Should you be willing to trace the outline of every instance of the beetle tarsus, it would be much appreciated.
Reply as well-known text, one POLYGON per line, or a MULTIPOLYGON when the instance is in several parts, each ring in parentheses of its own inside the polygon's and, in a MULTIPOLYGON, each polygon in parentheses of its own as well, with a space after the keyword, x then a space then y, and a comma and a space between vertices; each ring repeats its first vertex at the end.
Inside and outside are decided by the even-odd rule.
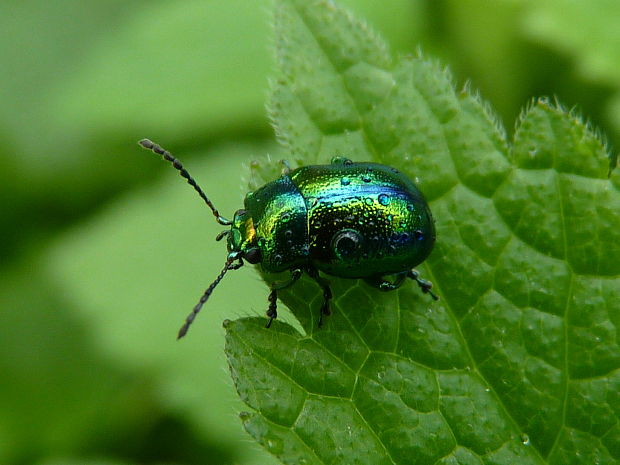
POLYGON ((329 299, 332 297, 326 298, 324 293, 324 300, 320 310, 319 317, 318 326, 320 329, 323 325, 323 317, 331 315, 331 312, 329 303, 329 299))
POLYGON ((318 325, 319 329, 323 324, 323 316, 328 316, 331 314, 330 307, 330 301, 332 298, 332 294, 331 290, 329 286, 329 281, 319 276, 318 270, 314 268, 308 268, 307 273, 308 271, 309 276, 314 279, 323 291, 323 297, 324 299, 320 311, 318 325))
POLYGON ((410 270, 407 276, 416 281, 422 292, 430 295, 436 302, 440 298, 431 290, 433 285, 430 281, 425 280, 419 277, 419 273, 415 270, 410 270))
POLYGON ((266 315, 270 318, 266 325, 266 328, 270 328, 273 320, 277 318, 277 289, 272 289, 268 297, 269 305, 266 315))

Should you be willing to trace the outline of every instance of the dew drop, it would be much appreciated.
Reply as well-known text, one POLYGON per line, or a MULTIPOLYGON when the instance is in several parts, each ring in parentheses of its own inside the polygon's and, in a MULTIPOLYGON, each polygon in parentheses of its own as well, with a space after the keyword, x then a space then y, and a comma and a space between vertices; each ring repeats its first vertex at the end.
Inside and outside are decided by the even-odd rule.
POLYGON ((365 174, 362 176, 362 180, 367 183, 371 182, 371 178, 368 174, 365 174))
POLYGON ((521 436, 521 441, 524 445, 529 446, 530 444, 530 440, 529 436, 525 433, 524 432, 521 436))
POLYGON ((414 205, 411 203, 407 203, 407 210, 411 212, 412 211, 415 209, 414 205))
POLYGON ((341 178, 341 184, 344 186, 346 186, 350 184, 350 180, 347 176, 341 178))
POLYGON ((390 199, 389 195, 385 194, 381 194, 378 196, 378 200, 381 205, 385 206, 389 205, 390 201, 390 199))
POLYGON ((421 230, 417 230, 413 232, 416 239, 417 240, 422 240, 424 239, 424 235, 422 231, 421 230))
POLYGON ((366 205, 372 205, 374 202, 372 198, 368 197, 366 199, 365 197, 364 203, 365 201, 366 205))

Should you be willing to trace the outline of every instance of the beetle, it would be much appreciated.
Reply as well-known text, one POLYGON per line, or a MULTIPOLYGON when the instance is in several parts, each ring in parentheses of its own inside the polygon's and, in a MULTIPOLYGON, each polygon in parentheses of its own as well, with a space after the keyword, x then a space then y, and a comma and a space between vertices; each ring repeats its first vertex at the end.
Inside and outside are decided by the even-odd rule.
POLYGON ((328 281, 320 273, 348 279, 362 279, 368 284, 382 291, 397 290, 407 278, 414 280, 423 292, 438 300, 432 289, 432 283, 421 278, 413 268, 424 261, 432 250, 436 237, 434 221, 428 204, 415 184, 395 168, 375 163, 357 163, 343 157, 333 157, 331 164, 305 166, 292 170, 287 165, 279 178, 246 195, 243 209, 236 210, 232 220, 224 218, 178 159, 154 142, 144 138, 139 144, 172 164, 207 204, 219 224, 231 227, 216 235, 217 242, 226 237, 228 254, 222 271, 206 290, 179 330, 177 339, 182 338, 213 291, 228 271, 240 268, 244 263, 257 264, 267 273, 291 272, 288 281, 270 283, 267 329, 277 317, 277 292, 294 284, 304 272, 317 282, 324 294, 317 325, 322 326, 324 316, 329 315, 332 293, 328 281))

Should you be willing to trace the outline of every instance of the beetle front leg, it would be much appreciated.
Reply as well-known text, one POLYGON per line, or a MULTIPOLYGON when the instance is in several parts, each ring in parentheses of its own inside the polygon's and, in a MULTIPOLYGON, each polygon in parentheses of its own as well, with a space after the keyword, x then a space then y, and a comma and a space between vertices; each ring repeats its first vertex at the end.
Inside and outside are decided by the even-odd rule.
POLYGON ((284 289, 288 287, 294 283, 301 277, 302 273, 302 269, 296 269, 291 272, 291 278, 287 281, 277 282, 271 283, 270 288, 271 290, 268 297, 269 305, 266 315, 270 318, 266 325, 266 328, 270 328, 273 320, 277 318, 277 291, 284 289))
POLYGON ((321 307, 318 325, 319 329, 323 323, 323 316, 328 316, 331 314, 330 307, 330 301, 332 298, 332 294, 331 290, 329 286, 329 281, 319 276, 318 270, 312 267, 307 269, 309 276, 314 279, 323 291, 323 303, 321 307))

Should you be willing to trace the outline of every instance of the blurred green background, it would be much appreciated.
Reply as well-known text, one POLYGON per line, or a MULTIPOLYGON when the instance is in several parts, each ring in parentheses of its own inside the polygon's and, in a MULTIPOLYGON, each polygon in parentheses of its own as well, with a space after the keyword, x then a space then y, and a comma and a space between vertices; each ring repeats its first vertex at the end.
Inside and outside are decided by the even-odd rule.
MULTIPOLYGON (((1 260, 0 305, 0 464, 267 464, 276 462, 251 442, 236 416, 243 408, 228 375, 223 354, 222 319, 265 312, 267 291, 249 267, 227 276, 185 341, 175 342, 178 326, 224 263, 225 247, 212 241, 220 229, 200 200, 172 169, 135 144, 140 137, 152 137, 181 158, 225 216, 241 206, 250 160, 267 156, 282 158, 265 114, 269 77, 274 75, 269 0, 134 1, 27 0, 0 4, 0 137, 1 260)), ((510 135, 520 111, 532 97, 546 95, 583 114, 608 137, 611 147, 620 147, 620 3, 616 0, 341 0, 385 36, 396 54, 412 54, 420 47, 426 55, 438 57, 453 70, 457 88, 468 82, 492 105, 510 135)))

